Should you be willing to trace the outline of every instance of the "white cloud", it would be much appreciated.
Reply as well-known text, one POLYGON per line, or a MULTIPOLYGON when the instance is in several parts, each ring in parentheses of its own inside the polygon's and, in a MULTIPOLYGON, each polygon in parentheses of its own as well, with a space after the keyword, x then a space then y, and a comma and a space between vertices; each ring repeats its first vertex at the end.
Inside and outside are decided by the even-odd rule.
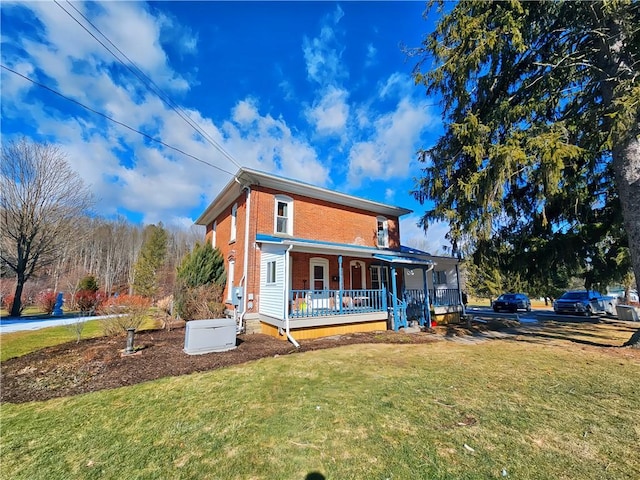
POLYGON ((395 196, 395 190, 390 188, 386 188, 388 189, 385 189, 385 198, 387 202, 392 202, 395 196))
POLYGON ((311 39, 307 37, 303 37, 303 52, 306 65, 308 78, 312 81, 324 86, 334 84, 339 80, 346 77, 347 73, 343 68, 341 57, 344 49, 338 45, 335 29, 344 13, 338 4, 333 14, 326 17, 320 32, 319 36, 311 39))
POLYGON ((365 66, 369 67, 376 64, 377 62, 377 49, 372 45, 374 44, 368 44, 367 47, 365 66))
POLYGON ((451 244, 445 237, 449 230, 448 224, 441 222, 436 222, 428 226, 426 234, 422 228, 417 225, 420 219, 420 215, 410 215, 401 218, 400 223, 401 244, 407 246, 413 247, 427 252, 433 255, 446 255, 450 252, 451 244))
POLYGON ((349 172, 348 177, 350 185, 357 186, 365 178, 374 179, 400 177, 406 176, 413 158, 421 140, 421 135, 434 121, 428 113, 424 102, 417 102, 406 96, 400 100, 394 111, 379 116, 373 123, 373 133, 370 140, 354 144, 349 155, 349 172))
POLYGON ((349 106, 346 102, 348 95, 346 90, 330 87, 320 101, 311 108, 307 109, 306 114, 309 121, 314 125, 317 132, 322 135, 330 135, 335 134, 342 135, 348 120, 349 114, 349 106))
POLYGON ((258 117, 258 112, 256 102, 250 99, 246 99, 239 102, 233 110, 232 117, 235 122, 241 124, 249 124, 255 121, 258 117))

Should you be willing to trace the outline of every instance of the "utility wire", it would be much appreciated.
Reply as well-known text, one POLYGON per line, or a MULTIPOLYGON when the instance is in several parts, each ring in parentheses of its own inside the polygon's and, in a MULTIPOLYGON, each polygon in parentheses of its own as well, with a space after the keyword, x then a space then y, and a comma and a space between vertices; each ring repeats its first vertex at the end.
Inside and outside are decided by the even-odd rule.
POLYGON ((101 45, 121 64, 137 77, 144 85, 149 90, 157 96, 182 119, 231 162, 237 167, 241 169, 241 165, 214 139, 209 134, 193 121, 185 111, 165 92, 151 79, 124 53, 94 24, 68 0, 67 3, 121 55, 128 61, 130 65, 127 64, 106 45, 98 38, 69 11, 62 6, 57 0, 53 1, 93 38, 101 45))
POLYGON ((201 159, 178 148, 170 145, 143 132, 132 127, 86 105, 59 92, 20 73, 0 63, 0 67, 30 82, 75 104, 80 106, 85 109, 125 128, 141 135, 150 140, 160 144, 170 149, 180 153, 197 161, 228 174, 233 177, 235 174, 209 162, 201 159))

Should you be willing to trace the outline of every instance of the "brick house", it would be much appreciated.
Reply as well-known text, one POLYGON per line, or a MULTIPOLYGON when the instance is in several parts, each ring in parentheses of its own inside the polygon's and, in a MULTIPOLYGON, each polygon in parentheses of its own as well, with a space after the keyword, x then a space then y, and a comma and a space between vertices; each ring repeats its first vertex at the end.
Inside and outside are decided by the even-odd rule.
POLYGON ((399 218, 410 210, 367 200, 247 168, 241 168, 195 223, 206 226, 206 240, 219 249, 224 257, 227 274, 225 301, 238 320, 240 329, 260 332, 292 341, 344 333, 403 328, 413 319, 423 325, 430 325, 433 317, 440 319, 450 316, 458 316, 462 309, 458 275, 458 261, 454 258, 432 256, 425 252, 400 245, 399 218))

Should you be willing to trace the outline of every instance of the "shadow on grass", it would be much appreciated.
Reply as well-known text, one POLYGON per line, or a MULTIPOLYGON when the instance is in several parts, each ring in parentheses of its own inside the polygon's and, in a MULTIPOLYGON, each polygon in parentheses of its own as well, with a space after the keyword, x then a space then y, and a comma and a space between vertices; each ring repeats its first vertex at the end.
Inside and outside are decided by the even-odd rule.
POLYGON ((563 322, 549 321, 543 321, 533 324, 514 324, 510 322, 493 322, 486 324, 489 330, 498 331, 508 339, 511 335, 513 340, 537 343, 544 343, 550 340, 566 341, 577 344, 609 348, 617 348, 629 346, 640 337, 640 323, 636 326, 614 321, 606 320, 597 317, 586 319, 568 320, 563 322), (614 329, 622 336, 628 333, 629 338, 617 340, 614 336, 610 335, 610 329, 614 329))
POLYGON ((568 317, 562 321, 540 319, 535 323, 521 323, 508 319, 494 319, 483 322, 477 326, 483 325, 486 330, 473 326, 470 331, 473 336, 486 338, 495 337, 497 333, 504 339, 542 343, 552 340, 557 340, 597 347, 614 348, 629 346, 637 342, 640 337, 640 324, 634 325, 624 322, 599 317, 579 318, 568 317))

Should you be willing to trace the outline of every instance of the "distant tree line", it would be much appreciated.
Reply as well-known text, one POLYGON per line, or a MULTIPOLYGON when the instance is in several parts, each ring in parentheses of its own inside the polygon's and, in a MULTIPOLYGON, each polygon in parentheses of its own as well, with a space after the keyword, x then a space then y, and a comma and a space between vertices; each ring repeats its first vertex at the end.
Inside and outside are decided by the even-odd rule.
POLYGON ((93 197, 77 173, 70 168, 63 153, 56 146, 23 140, 4 143, 0 168, 0 290, 3 306, 9 308, 11 316, 19 316, 24 304, 33 304, 43 291, 74 293, 81 290, 88 277, 94 278, 97 289, 106 297, 121 294, 136 294, 155 300, 173 294, 177 268, 185 255, 191 251, 202 235, 195 227, 187 228, 166 227, 162 224, 141 226, 123 218, 111 219, 101 218, 92 214, 93 197))

